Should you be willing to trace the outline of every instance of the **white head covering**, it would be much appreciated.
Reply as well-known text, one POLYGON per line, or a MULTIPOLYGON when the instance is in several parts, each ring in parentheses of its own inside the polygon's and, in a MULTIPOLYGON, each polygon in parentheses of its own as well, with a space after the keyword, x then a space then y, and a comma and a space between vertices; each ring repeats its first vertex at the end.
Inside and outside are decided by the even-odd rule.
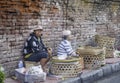
POLYGON ((66 36, 71 35, 71 31, 69 30, 65 30, 62 32, 63 36, 66 36))

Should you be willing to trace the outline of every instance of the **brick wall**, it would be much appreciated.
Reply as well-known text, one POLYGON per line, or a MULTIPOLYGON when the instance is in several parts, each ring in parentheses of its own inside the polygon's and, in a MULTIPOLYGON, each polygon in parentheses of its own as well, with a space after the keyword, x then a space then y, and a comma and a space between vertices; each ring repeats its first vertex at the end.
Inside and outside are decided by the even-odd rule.
POLYGON ((0 62, 4 67, 8 76, 11 74, 13 74, 14 69, 17 67, 17 63, 20 58, 20 57, 22 54, 22 50, 24 42, 33 28, 35 28, 36 25, 41 25, 43 26, 45 35, 42 37, 46 38, 44 40, 46 45, 49 44, 53 49, 55 46, 53 41, 60 35, 56 34, 58 33, 62 30, 63 26, 63 15, 62 11, 59 6, 59 4, 54 2, 41 0, 0 0, 0 37, 0 62))
POLYGON ((71 30, 74 36, 77 36, 77 44, 81 44, 87 39, 95 35, 96 34, 108 35, 114 37, 116 37, 120 32, 119 28, 120 26, 119 22, 120 22, 119 18, 120 14, 120 9, 119 2, 105 1, 93 2, 93 0, 0 0, 0 62, 4 67, 8 76, 13 73, 14 69, 17 67, 17 63, 19 59, 22 54, 21 52, 23 47, 24 42, 33 28, 37 25, 42 25, 44 29, 43 33, 43 37, 46 45, 47 45, 53 48, 54 52, 55 55, 56 51, 56 47, 61 39, 61 34, 62 30, 67 29, 71 30))

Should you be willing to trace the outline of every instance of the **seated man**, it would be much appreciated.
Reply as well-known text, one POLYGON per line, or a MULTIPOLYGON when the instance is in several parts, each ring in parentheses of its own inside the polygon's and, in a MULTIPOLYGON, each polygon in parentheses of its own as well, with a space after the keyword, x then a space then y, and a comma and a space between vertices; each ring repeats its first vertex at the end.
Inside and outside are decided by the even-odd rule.
POLYGON ((63 58, 64 59, 68 57, 66 56, 76 56, 76 53, 73 49, 71 45, 71 41, 70 43, 71 39, 71 31, 67 30, 63 31, 62 35, 63 33, 63 39, 59 45, 58 48, 57 52, 58 58, 63 58))
POLYGON ((52 50, 50 48, 46 48, 42 41, 41 37, 42 35, 43 28, 40 26, 39 26, 32 31, 34 32, 30 34, 30 36, 25 43, 24 50, 23 48, 24 59, 25 61, 29 61, 40 62, 41 65, 44 70, 45 63, 46 64, 48 62, 52 53, 52 50))

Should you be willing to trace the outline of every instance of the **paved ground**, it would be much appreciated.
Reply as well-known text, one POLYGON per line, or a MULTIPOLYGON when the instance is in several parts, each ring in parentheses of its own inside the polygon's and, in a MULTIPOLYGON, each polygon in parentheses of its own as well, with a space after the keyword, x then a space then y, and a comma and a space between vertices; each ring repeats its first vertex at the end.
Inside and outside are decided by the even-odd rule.
POLYGON ((120 83, 120 72, 116 72, 118 73, 115 73, 111 75, 101 79, 93 83, 120 83))
MULTIPOLYGON (((60 79, 58 79, 51 77, 47 77, 47 80, 44 82, 39 82, 42 83, 56 83, 60 81, 60 79)), ((11 79, 12 78, 7 78, 5 81, 5 83, 22 83, 20 81, 11 79)))
MULTIPOLYGON (((60 81, 62 79, 58 79, 54 77, 47 77, 47 80, 44 82, 40 82, 43 83, 56 83, 60 81)), ((120 58, 108 58, 110 59, 106 59, 106 63, 110 64, 115 63, 120 61, 120 58)), ((5 83, 22 83, 16 80, 14 80, 10 78, 6 78, 5 83)), ((115 82, 110 82, 112 81, 109 82, 109 80, 108 81, 104 80, 103 82, 99 82, 99 81, 95 83, 98 83, 115 83, 115 82)), ((83 70, 83 73, 86 74, 92 71, 95 71, 93 70, 83 70)), ((120 74, 119 76, 120 73, 116 76, 113 76, 110 80, 113 79, 117 79, 115 78, 118 76, 120 77, 120 74)), ((120 83, 120 82, 120 80, 117 78, 119 81, 119 82, 116 82, 117 83, 120 83)), ((109 77, 108 76, 108 78, 109 78, 109 77)))

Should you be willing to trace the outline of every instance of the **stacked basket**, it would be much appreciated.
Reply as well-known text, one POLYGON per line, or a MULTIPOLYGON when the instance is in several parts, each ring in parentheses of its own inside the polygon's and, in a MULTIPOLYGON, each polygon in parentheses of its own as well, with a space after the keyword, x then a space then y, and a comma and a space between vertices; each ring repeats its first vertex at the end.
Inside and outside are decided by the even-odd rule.
POLYGON ((108 58, 109 57, 113 57, 113 52, 114 48, 115 38, 107 37, 109 36, 104 36, 96 35, 95 38, 95 40, 99 47, 106 47, 106 53, 105 57, 108 58))
POLYGON ((105 50, 98 47, 84 46, 86 47, 79 47, 77 50, 79 54, 79 55, 83 57, 84 61, 85 68, 89 69, 93 69, 98 68, 105 64, 105 50))

